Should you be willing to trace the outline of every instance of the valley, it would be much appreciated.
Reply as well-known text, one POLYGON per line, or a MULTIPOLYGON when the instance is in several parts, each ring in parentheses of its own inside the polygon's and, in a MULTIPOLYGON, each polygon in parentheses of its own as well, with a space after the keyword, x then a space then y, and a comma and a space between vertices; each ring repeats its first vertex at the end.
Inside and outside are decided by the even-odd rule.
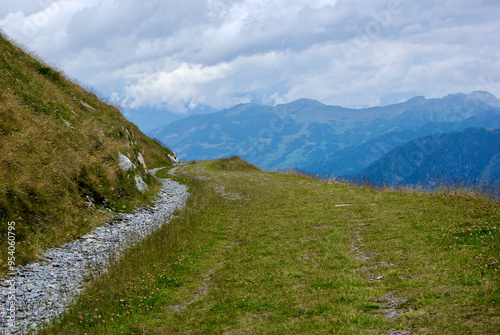
POLYGON ((495 140, 486 144, 494 153, 481 157, 484 147, 476 145, 483 142, 482 138, 472 138, 469 134, 483 134, 479 131, 465 133, 466 129, 500 128, 500 100, 491 94, 483 91, 477 91, 469 94, 453 94, 437 99, 418 97, 393 105, 360 109, 353 109, 325 105, 315 100, 301 99, 285 104, 270 106, 251 104, 242 104, 214 113, 191 116, 151 131, 149 135, 176 151, 183 160, 215 159, 237 155, 267 171, 279 171, 291 168, 324 177, 357 180, 360 176, 375 184, 386 183, 393 186, 434 185, 439 175, 461 177, 469 182, 495 182, 498 178, 498 162, 492 156, 500 154, 497 135, 495 140), (454 142, 446 141, 447 146, 433 142, 432 147, 438 148, 435 155, 445 155, 447 150, 455 152, 454 160, 465 165, 475 166, 465 150, 475 143, 477 159, 488 162, 467 172, 467 176, 445 164, 425 155, 424 151, 420 150, 421 160, 425 160, 431 174, 424 173, 404 179, 397 171, 406 168, 399 158, 412 154, 413 149, 407 152, 405 145, 412 141, 420 141, 429 136, 442 134, 446 136, 453 132, 462 132, 454 135, 454 142), (390 164, 394 167, 384 172, 387 178, 382 178, 376 164, 390 164), (487 167, 495 173, 489 174, 482 170, 487 167), (452 149, 460 145, 464 151, 452 149), (397 155, 389 153, 394 150, 399 150, 397 155))

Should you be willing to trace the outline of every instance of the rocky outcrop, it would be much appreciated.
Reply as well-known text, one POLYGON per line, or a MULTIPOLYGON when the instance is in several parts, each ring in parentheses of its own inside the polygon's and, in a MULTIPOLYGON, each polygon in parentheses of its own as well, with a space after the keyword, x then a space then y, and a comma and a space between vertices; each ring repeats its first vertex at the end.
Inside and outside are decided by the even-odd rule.
POLYGON ((139 175, 135 175, 136 188, 140 191, 143 192, 149 189, 147 185, 139 175))
POLYGON ((140 152, 139 154, 138 152, 137 159, 139 163, 143 168, 146 173, 148 171, 143 157, 140 152))
MULTIPOLYGON (((126 156, 120 153, 119 154, 119 164, 122 169, 127 172, 131 170, 136 168, 136 165, 132 163, 130 159, 126 156)), ((137 189, 142 192, 148 190, 148 187, 140 175, 135 175, 134 178, 136 186, 137 189)), ((144 169, 147 174, 148 172, 145 162, 141 154, 139 153, 137 157, 138 162, 139 162, 144 169)))
POLYGON ((136 167, 130 160, 128 157, 120 153, 119 154, 119 164, 122 169, 127 172, 132 169, 135 169, 136 167))
POLYGON ((167 154, 168 157, 172 163, 172 164, 176 164, 180 162, 179 161, 176 155, 175 154, 174 152, 173 155, 167 154))

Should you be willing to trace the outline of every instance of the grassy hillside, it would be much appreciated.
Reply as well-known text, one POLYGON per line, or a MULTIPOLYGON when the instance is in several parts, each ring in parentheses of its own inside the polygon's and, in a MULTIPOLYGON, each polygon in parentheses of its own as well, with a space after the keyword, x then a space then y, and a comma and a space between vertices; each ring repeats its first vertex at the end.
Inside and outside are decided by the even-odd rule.
POLYGON ((263 172, 236 158, 194 163, 177 168, 174 176, 190 184, 192 194, 186 207, 167 225, 130 251, 105 275, 94 282, 61 322, 46 330, 45 334, 382 334, 492 334, 500 330, 500 241, 500 207, 498 203, 482 197, 464 193, 426 194, 416 192, 376 191, 370 188, 318 180, 300 175, 263 172))
MULTIPOLYGON (((16 229, 16 258, 18 263, 22 264, 35 259, 40 250, 66 242, 103 223, 112 212, 129 210, 140 204, 148 203, 159 187, 158 182, 146 172, 136 159, 140 152, 148 168, 171 165, 166 155, 169 151, 141 133, 136 126, 127 121, 116 108, 101 101, 95 96, 69 80, 62 74, 0 36, 0 246, 1 254, 6 255, 7 227, 9 222, 14 221, 16 229), (126 173, 118 166, 118 152, 128 156, 137 168, 126 173), (150 187, 148 192, 142 193, 135 188, 134 175, 139 174, 150 187)), ((6 257, 0 259, 0 272, 4 273, 6 266, 6 257)))

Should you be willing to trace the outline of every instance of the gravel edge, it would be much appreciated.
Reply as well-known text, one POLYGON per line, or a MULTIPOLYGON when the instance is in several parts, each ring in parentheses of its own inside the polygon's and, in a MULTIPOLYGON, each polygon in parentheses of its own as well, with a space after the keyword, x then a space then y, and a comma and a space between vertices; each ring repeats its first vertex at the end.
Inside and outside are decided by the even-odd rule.
POLYGON ((111 257, 119 257, 128 247, 157 230, 171 218, 174 211, 183 207, 189 195, 187 186, 168 179, 160 179, 163 185, 154 204, 147 207, 141 207, 129 214, 119 214, 102 226, 74 241, 65 244, 60 247, 45 250, 40 262, 16 267, 15 271, 16 277, 5 279, 0 279, 0 328, 3 334, 25 334, 29 332, 35 332, 43 325, 48 324, 65 310, 85 288, 85 280, 91 272, 96 273, 105 271, 111 257), (15 327, 8 328, 8 309, 15 293, 15 327))

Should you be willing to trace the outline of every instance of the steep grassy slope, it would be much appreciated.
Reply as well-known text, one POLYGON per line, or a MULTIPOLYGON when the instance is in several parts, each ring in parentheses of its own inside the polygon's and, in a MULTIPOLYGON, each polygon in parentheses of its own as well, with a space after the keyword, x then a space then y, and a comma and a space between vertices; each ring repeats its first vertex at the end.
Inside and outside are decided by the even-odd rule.
POLYGON ((190 184, 192 194, 187 205, 170 223, 132 250, 105 275, 95 282, 61 321, 44 334, 357 334, 436 334, 494 334, 500 329, 500 281, 499 272, 500 205, 490 200, 465 194, 425 194, 414 192, 375 191, 368 188, 307 178, 300 175, 262 172, 236 158, 194 163, 176 168, 175 175, 190 184))
POLYGON ((0 36, 0 228, 1 272, 5 271, 7 231, 8 222, 15 222, 16 232, 16 259, 19 264, 35 259, 40 250, 71 240, 103 222, 111 212, 126 210, 148 202, 159 186, 158 182, 146 172, 137 159, 139 152, 144 158, 147 168, 170 165, 167 155, 170 151, 144 135, 137 128, 123 117, 118 109, 101 101, 94 95, 68 80, 61 74, 25 52, 0 36), (137 168, 126 173, 118 166, 118 152, 128 156, 137 168), (134 179, 136 174, 141 176, 150 187, 149 192, 141 193, 136 189, 134 179))

